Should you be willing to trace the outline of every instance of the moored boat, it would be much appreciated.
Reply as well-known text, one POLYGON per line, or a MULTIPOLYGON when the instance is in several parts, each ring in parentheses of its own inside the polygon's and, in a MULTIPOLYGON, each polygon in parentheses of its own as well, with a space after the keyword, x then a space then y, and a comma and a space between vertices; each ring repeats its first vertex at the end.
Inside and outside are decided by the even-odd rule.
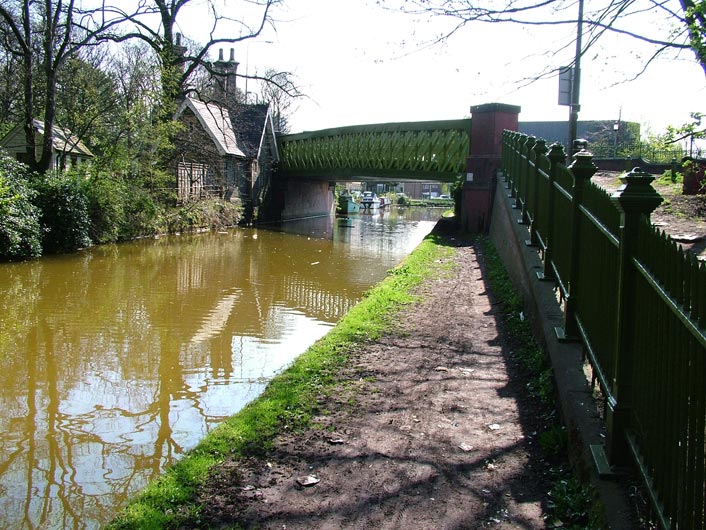
POLYGON ((354 200, 353 196, 349 195, 340 195, 338 201, 338 212, 345 214, 352 213, 356 213, 360 211, 360 204, 354 200))
POLYGON ((380 207, 380 201, 376 195, 376 194, 370 191, 363 192, 361 203, 364 209, 376 209, 380 207))

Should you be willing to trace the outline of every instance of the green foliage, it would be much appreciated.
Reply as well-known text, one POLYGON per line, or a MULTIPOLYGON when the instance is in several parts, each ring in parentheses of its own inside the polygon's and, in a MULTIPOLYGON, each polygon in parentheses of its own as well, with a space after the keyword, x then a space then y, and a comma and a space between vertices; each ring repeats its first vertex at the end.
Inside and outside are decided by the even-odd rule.
POLYGON ((118 173, 111 172, 92 165, 81 167, 74 176, 80 184, 88 202, 88 212, 90 220, 89 233, 91 240, 96 243, 109 243, 131 239, 142 236, 166 232, 170 229, 165 206, 156 199, 154 194, 118 173))
POLYGON ((91 245, 89 234, 90 220, 88 206, 88 200, 79 177, 72 173, 46 173, 34 182, 34 186, 37 192, 36 202, 41 211, 42 241, 42 247, 45 252, 55 253, 60 252, 70 252, 91 245))
POLYGON ((41 239, 41 230, 39 220, 40 213, 38 209, 33 203, 36 193, 27 183, 30 176, 28 167, 0 153, 0 260, 14 260, 38 257, 42 252, 41 239))
POLYGON ((125 222, 120 233, 120 238, 124 240, 142 236, 167 232, 167 226, 165 220, 165 206, 155 198, 153 194, 141 187, 130 184, 129 189, 130 199, 125 208, 125 222))
POLYGON ((165 213, 163 219, 166 231, 171 233, 192 231, 196 229, 207 228, 222 228, 236 225, 240 219, 242 210, 239 202, 229 202, 218 199, 208 199, 192 202, 188 202, 165 213))
POLYGON ((551 428, 541 433, 538 440, 542 449, 547 456, 554 458, 560 457, 566 454, 568 442, 568 436, 565 427, 562 425, 556 425, 551 428))
POLYGON ((459 175, 451 186, 450 189, 450 195, 454 203, 454 214, 459 218, 461 213, 462 191, 465 180, 465 175, 459 175))
MULTIPOLYGON (((657 186, 672 186, 680 188, 683 184, 683 173, 678 171, 672 171, 671 169, 665 171, 662 175, 655 180, 654 183, 657 186)), ((685 169, 689 168, 694 163, 690 161, 686 161, 684 165, 685 169)))
POLYGON ((398 193, 397 196, 397 205, 402 206, 408 206, 410 203, 409 197, 406 194, 402 193, 398 193))
POLYGON ((111 76, 101 67, 105 59, 96 49, 81 50, 81 56, 68 59, 60 72, 60 81, 57 87, 57 122, 68 129, 85 143, 96 154, 110 150, 117 121, 120 115, 116 93, 116 85, 111 76))
POLYGON ((118 241, 132 230, 128 227, 133 221, 127 215, 134 197, 126 183, 121 178, 112 176, 102 171, 93 171, 82 178, 82 186, 88 202, 88 210, 90 221, 89 235, 95 243, 110 243, 118 241))
POLYGON ((589 488, 574 477, 558 479, 549 493, 550 500, 548 505, 553 514, 554 526, 571 530, 597 530, 601 527, 595 525, 592 521, 592 507, 594 503, 594 495, 589 488))

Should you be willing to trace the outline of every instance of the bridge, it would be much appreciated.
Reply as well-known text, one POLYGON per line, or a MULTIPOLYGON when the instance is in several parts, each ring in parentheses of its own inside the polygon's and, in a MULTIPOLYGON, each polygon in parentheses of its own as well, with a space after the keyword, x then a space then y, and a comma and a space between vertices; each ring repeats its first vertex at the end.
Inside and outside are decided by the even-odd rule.
POLYGON ((496 103, 471 107, 472 119, 359 125, 277 136, 279 163, 269 183, 257 183, 256 188, 266 190, 258 214, 259 219, 280 220, 329 215, 334 211, 333 190, 336 182, 380 180, 385 181, 429 181, 452 182, 464 175, 463 203, 466 213, 462 213, 462 223, 467 229, 484 231, 487 227, 491 201, 491 185, 500 166, 501 138, 503 129, 517 130, 519 107, 496 103))
POLYGON ((280 136, 279 141, 280 169, 284 175, 292 177, 314 177, 344 181, 404 179, 409 180, 428 180, 452 182, 465 170, 470 147, 471 119, 444 121, 377 124, 344 127, 280 136))

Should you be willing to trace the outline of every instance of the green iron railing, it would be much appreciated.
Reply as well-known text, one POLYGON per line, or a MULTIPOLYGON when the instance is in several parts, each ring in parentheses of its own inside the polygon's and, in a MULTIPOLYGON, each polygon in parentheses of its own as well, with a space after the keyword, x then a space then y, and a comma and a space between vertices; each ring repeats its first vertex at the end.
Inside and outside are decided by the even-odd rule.
POLYGON ((316 177, 345 178, 366 177, 403 178, 425 180, 452 181, 465 171, 470 145, 470 119, 460 120, 428 122, 382 124, 344 127, 282 136, 278 138, 281 171, 289 175, 316 177))
POLYGON ((595 377, 606 398, 607 456, 612 467, 635 464, 645 482, 659 523, 665 529, 706 529, 706 454, 706 265, 679 248, 677 244, 650 224, 649 215, 663 199, 651 187, 652 176, 635 169, 624 177, 621 188, 611 195, 589 182, 596 169, 589 152, 579 152, 570 167, 566 167, 563 147, 556 145, 547 148, 542 141, 508 130, 503 135, 503 165, 507 188, 520 212, 518 222, 529 223, 530 245, 536 245, 543 260, 542 278, 556 282, 564 309, 564 327, 557 332, 564 338, 581 340, 595 377))

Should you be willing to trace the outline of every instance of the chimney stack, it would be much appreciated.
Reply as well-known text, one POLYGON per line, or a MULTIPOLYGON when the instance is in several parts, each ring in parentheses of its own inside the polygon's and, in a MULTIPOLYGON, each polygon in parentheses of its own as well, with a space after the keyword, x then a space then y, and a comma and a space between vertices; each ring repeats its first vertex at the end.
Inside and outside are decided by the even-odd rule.
POLYGON ((219 49, 219 60, 212 65, 215 72, 216 98, 223 103, 228 103, 235 100, 236 90, 236 74, 239 63, 234 60, 234 49, 230 48, 230 59, 224 62, 223 55, 223 49, 219 49))
POLYGON ((183 72, 185 66, 184 59, 187 49, 186 47, 182 45, 182 37, 181 33, 176 33, 176 43, 174 49, 175 54, 177 58, 178 64, 183 72))

